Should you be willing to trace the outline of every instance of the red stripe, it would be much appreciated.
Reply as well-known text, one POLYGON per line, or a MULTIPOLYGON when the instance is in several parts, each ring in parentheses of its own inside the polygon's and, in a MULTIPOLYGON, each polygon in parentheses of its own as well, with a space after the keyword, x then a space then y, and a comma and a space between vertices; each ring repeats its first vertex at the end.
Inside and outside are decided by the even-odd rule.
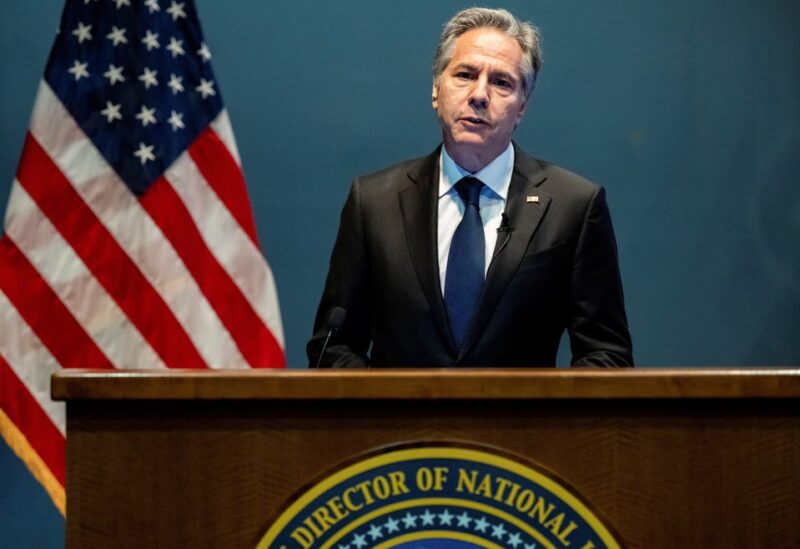
POLYGON ((201 133, 188 150, 191 157, 210 186, 257 247, 258 242, 252 210, 246 188, 246 184, 241 170, 225 145, 210 127, 201 133))
POLYGON ((19 379, 8 363, 0 355, 0 406, 10 419, 23 434, 42 460, 48 467, 56 479, 64 486, 65 482, 65 443, 64 438, 42 408, 19 379))
POLYGON ((209 250, 187 208, 169 182, 162 177, 157 180, 139 201, 172 244, 199 285, 202 291, 231 335, 242 354, 252 367, 283 367, 283 352, 274 337, 257 314, 250 303, 209 250))
POLYGON ((205 368, 206 364, 168 306, 106 228, 84 202, 32 135, 27 134, 17 178, 34 200, 85 263, 98 281, 114 299, 167 366, 174 367, 205 368))
POLYGON ((1 238, 0 243, 0 288, 14 305, 22 317, 62 367, 69 368, 74 367, 113 368, 112 364, 35 268, 9 238, 1 238))

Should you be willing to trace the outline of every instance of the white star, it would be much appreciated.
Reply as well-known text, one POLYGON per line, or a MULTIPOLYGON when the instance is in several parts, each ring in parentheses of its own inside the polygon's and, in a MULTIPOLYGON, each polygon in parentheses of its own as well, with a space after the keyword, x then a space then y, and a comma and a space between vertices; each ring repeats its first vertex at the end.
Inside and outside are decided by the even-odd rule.
POLYGON ((148 67, 144 67, 144 72, 137 78, 144 83, 145 89, 149 89, 151 86, 155 86, 159 84, 156 78, 157 71, 149 69, 148 67))
POLYGON ((469 527, 469 523, 473 520, 468 514, 465 510, 461 515, 457 516, 458 523, 458 527, 467 528, 469 527))
POLYGON ((184 10, 185 4, 184 2, 178 3, 173 0, 170 5, 166 11, 173 17, 173 21, 177 21, 180 17, 186 18, 186 14, 184 10))
POLYGON ((486 521, 485 517, 480 517, 479 519, 475 521, 475 525, 474 528, 475 530, 483 533, 489 525, 490 524, 486 521))
POLYGON ((208 96, 212 96, 216 95, 216 93, 212 86, 214 85, 213 81, 208 81, 202 78, 201 79, 201 83, 194 89, 201 94, 203 99, 207 99, 208 96))
POLYGON ((139 113, 134 117, 139 120, 140 120, 144 128, 145 127, 150 124, 155 124, 157 121, 155 115, 155 108, 148 108, 143 105, 139 113))
POLYGON ((76 81, 80 80, 80 78, 90 76, 87 70, 88 62, 81 63, 76 59, 73 65, 74 66, 67 70, 74 76, 76 81))
POLYGON ((180 92, 184 91, 184 88, 182 84, 182 77, 179 77, 171 73, 170 75, 170 79, 167 85, 172 91, 173 95, 175 95, 180 92))
POLYGON ((84 0, 84 4, 87 5, 92 1, 95 1, 96 2, 100 0, 84 0))
POLYGON ((379 538, 383 538, 383 534, 381 532, 381 527, 374 524, 373 524, 367 533, 370 536, 373 541, 379 538))
POLYGON ((446 508, 444 512, 438 515, 440 521, 440 525, 451 525, 452 517, 453 519, 454 515, 450 514, 446 508))
POLYGON ((183 114, 177 112, 172 109, 170 117, 166 121, 172 126, 172 130, 176 131, 185 127, 184 123, 182 119, 183 114))
POLYGON ((182 40, 178 40, 174 37, 171 37, 169 45, 165 48, 172 53, 173 59, 179 55, 186 54, 182 46, 183 42, 182 40))
POLYGON ((502 523, 498 523, 497 525, 492 525, 492 537, 495 537, 499 539, 502 539, 506 533, 506 531, 502 523))
POLYGON ((122 75, 123 67, 117 67, 110 63, 108 70, 102 75, 109 79, 109 84, 112 86, 119 82, 124 82, 125 80, 124 76, 122 75))
POLYGON ((123 5, 128 6, 130 6, 130 0, 114 0, 117 9, 120 9, 123 5))
POLYGON ((144 38, 140 41, 145 44, 149 52, 153 49, 157 49, 161 46, 158 41, 158 33, 154 33, 148 29, 144 38))
POLYGON ((522 541, 519 532, 516 533, 512 535, 510 535, 507 541, 507 544, 512 547, 516 549, 516 547, 522 543, 522 541))
POLYGON ((384 526, 387 530, 387 533, 391 533, 394 532, 399 531, 399 521, 391 517, 390 516, 384 526))
POLYGON ((212 57, 209 49, 207 45, 203 42, 200 49, 195 52, 202 58, 204 62, 209 61, 212 57))
POLYGON ((133 155, 139 158, 142 165, 143 165, 148 161, 154 161, 155 157, 153 153, 154 145, 145 145, 144 143, 140 142, 138 150, 133 153, 133 155))
POLYGON ((360 548, 365 546, 368 545, 368 544, 365 539, 366 536, 362 535, 354 535, 354 539, 351 543, 360 549, 360 548))
POLYGON ((536 549, 536 543, 533 543, 529 545, 526 544, 524 549, 536 549))
POLYGON ((125 36, 126 29, 121 29, 116 26, 112 26, 112 32, 105 36, 111 40, 115 47, 121 43, 126 44, 129 42, 125 36))
POLYGON ((400 519, 404 522, 404 527, 407 529, 412 528, 416 528, 416 523, 417 517, 407 512, 405 516, 400 519))
POLYGON ((431 514, 429 510, 427 509, 426 509, 424 514, 419 516, 422 520, 422 524, 423 526, 428 525, 434 525, 434 521, 435 515, 431 514))
POLYGON ((116 119, 121 120, 122 116, 120 112, 121 104, 117 104, 115 105, 108 100, 106 103, 106 108, 101 111, 101 114, 107 118, 107 122, 110 123, 116 119))
POLYGON ((72 31, 72 34, 76 36, 80 45, 85 40, 91 40, 92 36, 90 30, 91 32, 92 25, 85 25, 80 21, 77 28, 72 31))
POLYGON ((148 9, 151 14, 155 12, 160 11, 160 7, 158 3, 158 0, 147 0, 143 3, 148 9))

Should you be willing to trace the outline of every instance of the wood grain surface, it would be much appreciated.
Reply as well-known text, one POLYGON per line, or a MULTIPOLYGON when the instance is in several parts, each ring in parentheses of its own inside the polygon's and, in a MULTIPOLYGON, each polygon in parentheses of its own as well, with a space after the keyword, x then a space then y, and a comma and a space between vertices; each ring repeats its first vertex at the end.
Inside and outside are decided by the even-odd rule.
MULTIPOLYGON (((80 388, 80 374, 59 390, 77 396, 68 400, 67 527, 68 547, 254 547, 275 515, 297 491, 342 463, 381 446, 418 441, 458 440, 495 446, 548 468, 573 487, 618 533, 629 548, 800 547, 800 399, 731 396, 702 398, 698 380, 737 379, 739 394, 751 395, 759 375, 708 376, 699 372, 688 396, 675 396, 676 387, 687 390, 683 381, 659 382, 666 398, 653 388, 647 397, 595 395, 564 396, 490 397, 474 388, 474 397, 437 396, 444 386, 441 378, 432 387, 418 379, 403 382, 417 387, 417 395, 403 398, 366 398, 361 387, 354 398, 335 395, 312 396, 320 387, 294 387, 293 397, 230 397, 231 389, 203 387, 205 398, 129 396, 136 391, 115 386, 119 399, 80 388), (228 395, 213 400, 208 394, 228 395)), ((402 373, 430 380, 453 375, 449 372, 402 373)), ((581 387, 583 372, 564 372, 579 375, 572 385, 581 387)), ((221 376, 216 383, 243 378, 221 376)), ((175 380, 182 396, 187 387, 175 380)), ((89 385, 99 383, 87 373, 89 385)))
POLYGON ((65 369, 54 375, 52 385, 53 399, 280 399, 402 399, 423 397, 440 399, 619 398, 738 398, 743 397, 800 398, 800 368, 700 369, 607 369, 603 368, 567 369, 460 369, 309 370, 254 370, 224 371, 132 370, 122 371, 65 369))

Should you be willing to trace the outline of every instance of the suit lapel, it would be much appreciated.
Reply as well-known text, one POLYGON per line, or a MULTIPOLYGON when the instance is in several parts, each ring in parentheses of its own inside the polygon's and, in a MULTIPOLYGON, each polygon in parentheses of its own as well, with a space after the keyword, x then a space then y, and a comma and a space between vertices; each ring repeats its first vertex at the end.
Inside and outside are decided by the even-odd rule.
POLYGON ((526 251, 531 238, 549 207, 551 196, 537 187, 547 178, 538 162, 525 154, 515 146, 515 164, 505 208, 509 226, 514 229, 503 248, 504 235, 499 233, 492 261, 488 270, 478 310, 467 341, 460 355, 459 360, 465 355, 485 328, 506 288, 513 277, 526 251), (535 202, 528 202, 528 196, 537 197, 535 202))
POLYGON ((405 233, 414 268, 441 336, 454 355, 456 352, 442 296, 437 252, 438 182, 438 162, 440 149, 436 149, 433 154, 426 158, 407 174, 414 184, 399 193, 405 233))

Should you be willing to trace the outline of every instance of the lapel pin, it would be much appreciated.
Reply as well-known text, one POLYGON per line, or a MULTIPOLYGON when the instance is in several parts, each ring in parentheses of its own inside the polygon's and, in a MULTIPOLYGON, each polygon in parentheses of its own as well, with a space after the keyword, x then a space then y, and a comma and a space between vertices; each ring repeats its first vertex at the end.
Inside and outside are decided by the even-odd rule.
POLYGON ((526 202, 529 203, 539 203, 539 197, 537 196, 527 196, 526 198, 526 202))

